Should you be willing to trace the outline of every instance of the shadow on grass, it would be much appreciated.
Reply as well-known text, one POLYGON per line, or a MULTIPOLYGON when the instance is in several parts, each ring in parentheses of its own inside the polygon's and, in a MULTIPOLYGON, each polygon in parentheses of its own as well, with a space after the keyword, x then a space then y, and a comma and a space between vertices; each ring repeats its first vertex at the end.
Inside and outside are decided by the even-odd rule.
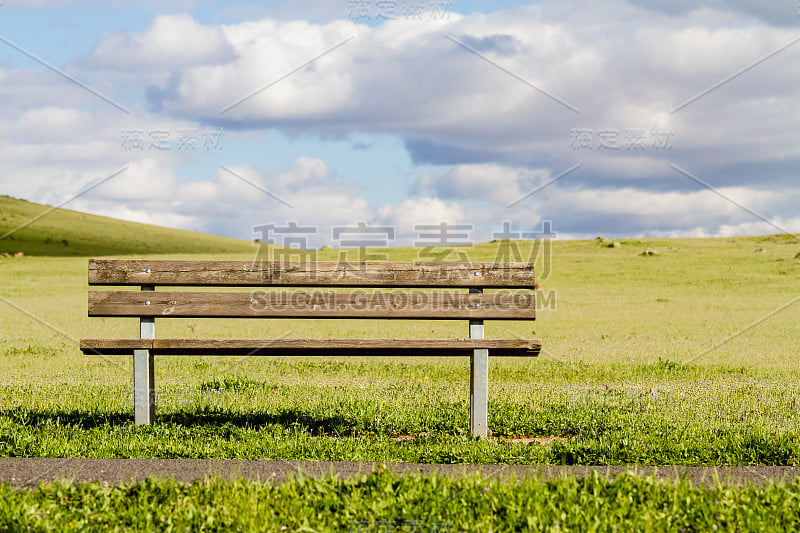
MULTIPOLYGON (((185 410, 157 415, 153 427, 171 427, 198 428, 205 427, 216 431, 224 428, 253 429, 270 426, 304 430, 314 435, 350 435, 373 431, 368 420, 360 420, 339 415, 331 416, 316 415, 297 410, 284 410, 273 413, 266 412, 238 413, 222 410, 201 409, 194 411, 185 410)), ((0 411, 0 422, 4 419, 14 424, 37 427, 63 427, 67 426, 87 430, 103 427, 121 427, 133 425, 134 421, 132 414, 123 412, 107 412, 101 413, 84 410, 67 410, 51 409, 45 410, 19 408, 0 411)))
POLYGON ((167 424, 184 427, 205 426, 216 427, 231 426, 242 429, 251 429, 270 426, 276 426, 288 429, 300 429, 315 435, 350 435, 366 432, 369 421, 337 415, 329 416, 312 414, 304 411, 287 409, 276 412, 235 413, 222 410, 206 410, 193 411, 180 411, 157 416, 156 423, 167 424))

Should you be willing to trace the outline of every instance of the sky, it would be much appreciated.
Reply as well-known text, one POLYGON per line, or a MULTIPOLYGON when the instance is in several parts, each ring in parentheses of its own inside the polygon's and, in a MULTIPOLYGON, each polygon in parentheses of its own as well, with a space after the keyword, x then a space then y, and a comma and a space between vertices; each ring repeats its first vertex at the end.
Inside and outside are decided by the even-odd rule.
POLYGON ((663 1, 647 0, 439 1, 435 0, 155 1, 1 0, 0 6, 0 194, 117 218, 245 239, 260 237, 309 246, 342 245, 357 232, 392 246, 482 242, 505 236, 532 236, 547 230, 557 238, 738 236, 800 231, 800 5, 797 0, 663 1))

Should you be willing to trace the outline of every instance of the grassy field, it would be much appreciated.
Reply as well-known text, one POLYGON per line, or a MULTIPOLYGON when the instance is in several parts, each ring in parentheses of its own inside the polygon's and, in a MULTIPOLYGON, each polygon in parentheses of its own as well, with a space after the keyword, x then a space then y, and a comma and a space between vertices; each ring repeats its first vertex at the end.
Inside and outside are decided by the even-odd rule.
MULTIPOLYGON (((537 359, 493 359, 490 368, 490 427, 496 437, 557 436, 547 445, 521 444, 507 438, 483 442, 468 439, 468 360, 398 359, 157 358, 158 425, 145 428, 132 426, 131 360, 125 357, 84 357, 77 349, 78 338, 137 335, 136 319, 86 318, 86 257, 5 257, 0 262, 0 332, 0 369, 4 380, 0 398, 0 454, 8 456, 177 457, 332 459, 383 461, 632 464, 797 464, 800 453, 796 392, 800 379, 797 339, 800 333, 800 244, 792 235, 726 239, 622 240, 617 248, 597 240, 555 242, 549 259, 526 242, 478 244, 467 252, 472 260, 493 260, 506 246, 538 261, 540 310, 536 322, 487 322, 487 337, 542 337, 546 349, 537 359), (398 436, 421 435, 415 439, 398 441, 398 436)), ((176 319, 156 321, 160 337, 465 336, 466 324, 455 322, 395 321, 208 320, 176 319)), ((254 244, 236 242, 247 253, 168 254, 171 258, 209 257, 251 260, 259 250, 254 244)), ((141 226, 117 221, 120 233, 148 237, 141 226)), ((415 259, 418 249, 390 249, 389 259, 415 259)), ((25 229, 33 231, 51 217, 78 215, 55 212, 25 229)), ((318 252, 319 259, 336 259, 336 249, 318 252)))
MULTIPOLYGON (((471 260, 492 260, 509 247, 536 260, 540 284, 537 323, 488 322, 487 337, 542 337, 545 352, 537 359, 493 359, 490 364, 490 426, 495 438, 482 442, 468 437, 469 362, 465 360, 402 359, 156 358, 158 421, 153 427, 132 425, 132 368, 128 357, 83 357, 76 346, 79 338, 136 336, 138 329, 135 319, 87 319, 86 256, 253 259, 258 251, 253 244, 210 237, 206 242, 166 229, 163 238, 147 234, 148 228, 117 221, 119 228, 103 233, 110 223, 90 224, 89 216, 57 211, 15 234, 18 240, 0 243, 12 252, 17 244, 27 256, 0 258, 0 455, 32 457, 174 457, 402 461, 434 463, 716 465, 800 465, 800 417, 798 413, 800 313, 800 241, 791 236, 703 239, 623 239, 617 248, 599 240, 554 242, 550 258, 535 254, 530 242, 484 243, 467 250, 471 260), (88 225, 76 230, 86 244, 78 248, 79 237, 67 237, 69 245, 46 242, 45 228, 58 227, 56 217, 83 217, 88 225), (164 246, 132 252, 136 246, 114 235, 126 235, 164 246), (541 443, 518 440, 522 437, 549 437, 541 443)), ((457 322, 174 320, 157 322, 157 336, 304 337, 372 336, 409 337, 465 336, 467 324, 457 322)), ((5 514, 69 501, 119 501, 121 494, 97 486, 72 489, 49 487, 17 498, 5 514)), ((639 490, 674 494, 668 511, 649 511, 630 527, 646 529, 662 515, 678 517, 684 501, 707 502, 710 493, 638 484, 639 490)), ((730 489, 736 502, 796 501, 795 486, 754 491, 730 489)), ((234 490, 236 506, 259 497, 250 492, 279 490, 217 484, 188 499, 197 504, 234 490)), ((166 484, 145 489, 173 494, 157 504, 175 510, 189 488, 166 484)), ((416 260, 418 249, 390 249, 389 260, 416 260)), ((0 205, 0 234, 12 229, 11 208, 0 205)), ((780 525, 785 516, 755 512, 756 519, 780 525)), ((382 507, 383 497, 364 496, 364 505, 382 507)), ((81 520, 76 511, 66 510, 59 520, 81 520)), ((323 250, 318 259, 336 259, 338 250, 323 250)), ((312 482, 297 483, 284 490, 306 491, 312 482)), ((326 529, 337 529, 333 516, 324 514, 326 529)), ((693 514, 707 507, 686 503, 693 514)), ((130 525, 146 518, 131 513, 130 525)), ((552 489, 574 493, 574 485, 552 489)), ((550 522, 531 529, 553 530, 550 522)), ((615 490, 611 484, 591 490, 615 490)))
POLYGON ((581 480, 525 481, 501 481, 476 478, 450 479, 376 473, 348 481, 304 479, 278 484, 209 481, 189 484, 166 481, 148 481, 138 485, 107 487, 97 484, 70 486, 57 484, 21 491, 0 486, 0 527, 23 531, 73 530, 90 531, 374 531, 437 532, 574 531, 792 531, 800 527, 798 511, 800 485, 769 484, 763 487, 732 488, 722 486, 698 489, 681 482, 666 483, 626 475, 611 481, 595 476, 581 480))

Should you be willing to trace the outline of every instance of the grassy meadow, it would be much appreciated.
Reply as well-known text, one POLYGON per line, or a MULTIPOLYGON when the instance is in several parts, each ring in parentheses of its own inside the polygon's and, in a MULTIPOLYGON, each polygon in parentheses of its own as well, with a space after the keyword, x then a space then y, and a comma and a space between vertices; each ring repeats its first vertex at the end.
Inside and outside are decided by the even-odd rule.
MULTIPOLYGON (((87 318, 87 257, 253 259, 259 250, 251 243, 161 229, 150 235, 150 227, 58 210, 0 242, 1 249, 26 255, 0 257, 0 457, 92 457, 245 458, 446 463, 642 465, 800 465, 800 416, 797 403, 800 386, 800 240, 792 236, 697 239, 645 239, 554 241, 550 255, 524 241, 483 243, 466 250, 471 260, 490 261, 511 251, 537 262, 539 309, 536 322, 487 322, 486 337, 539 337, 545 344, 540 358, 490 360, 490 440, 468 437, 469 361, 465 359, 266 358, 156 357, 157 423, 149 427, 133 426, 132 367, 129 357, 83 356, 78 349, 79 338, 134 337, 139 333, 136 319, 87 318), (74 224, 74 232, 48 233, 74 224)), ((219 320, 173 319, 156 321, 157 336, 182 337, 465 337, 468 325, 462 322, 390 321, 219 320)), ((172 509, 195 488, 170 483, 142 488, 64 487, 54 485, 12 496, 29 523, 48 506, 86 501, 112 510, 131 489, 167 494, 149 510, 172 509)), ((683 486, 666 487, 629 479, 631 493, 671 495, 630 526, 642 530, 695 519, 699 508, 710 521, 717 509, 681 503, 724 497, 683 486)), ((618 490, 611 481, 579 488, 574 481, 546 489, 570 495, 555 509, 570 516, 516 528, 549 531, 555 522, 584 531, 592 515, 571 516, 568 504, 590 490, 600 516, 604 494, 618 490)), ((731 509, 759 508, 772 498, 796 507, 797 486, 731 490, 731 509)), ((265 490, 265 498, 287 498, 278 489, 211 484, 195 502, 198 506, 234 490, 243 506, 265 490)), ((0 235, 43 207, 0 198, 0 235)), ((367 520, 362 509, 388 509, 387 496, 360 491, 364 499, 349 517, 367 520)), ((386 250, 390 260, 417 260, 418 248, 386 250)), ((467 482, 463 505, 476 505, 481 492, 467 482)), ((361 483, 405 484, 401 478, 377 477, 361 483)), ((0 524, 21 511, 8 505, 0 509, 0 524)), ((284 490, 306 492, 312 482, 298 480, 284 490)), ((80 511, 67 511, 58 519, 78 524, 80 511)), ((338 250, 321 250, 317 259, 336 260, 338 250)), ((132 526, 151 520, 128 510, 132 526)), ((321 510, 328 531, 342 528, 321 510)), ((437 481, 421 479, 417 491, 437 481)), ((309 513, 328 504, 308 503, 309 513)), ((313 520, 300 512, 284 515, 313 520)))

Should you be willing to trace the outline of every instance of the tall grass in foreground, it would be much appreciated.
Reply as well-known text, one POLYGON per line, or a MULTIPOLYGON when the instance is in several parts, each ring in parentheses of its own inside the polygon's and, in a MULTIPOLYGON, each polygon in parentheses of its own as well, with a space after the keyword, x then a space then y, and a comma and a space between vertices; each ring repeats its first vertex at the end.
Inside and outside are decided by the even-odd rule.
POLYGON ((57 483, 26 491, 0 485, 0 529, 11 531, 61 531, 65 530, 122 531, 420 531, 479 532, 496 531, 787 531, 800 529, 800 482, 787 485, 770 483, 765 486, 694 488, 685 482, 667 482, 625 475, 610 481, 596 475, 581 479, 507 481, 474 477, 455 479, 411 475, 401 476, 380 472, 350 480, 295 479, 281 484, 213 481, 190 483, 148 480, 140 484, 109 487, 95 483, 71 486, 57 483))

